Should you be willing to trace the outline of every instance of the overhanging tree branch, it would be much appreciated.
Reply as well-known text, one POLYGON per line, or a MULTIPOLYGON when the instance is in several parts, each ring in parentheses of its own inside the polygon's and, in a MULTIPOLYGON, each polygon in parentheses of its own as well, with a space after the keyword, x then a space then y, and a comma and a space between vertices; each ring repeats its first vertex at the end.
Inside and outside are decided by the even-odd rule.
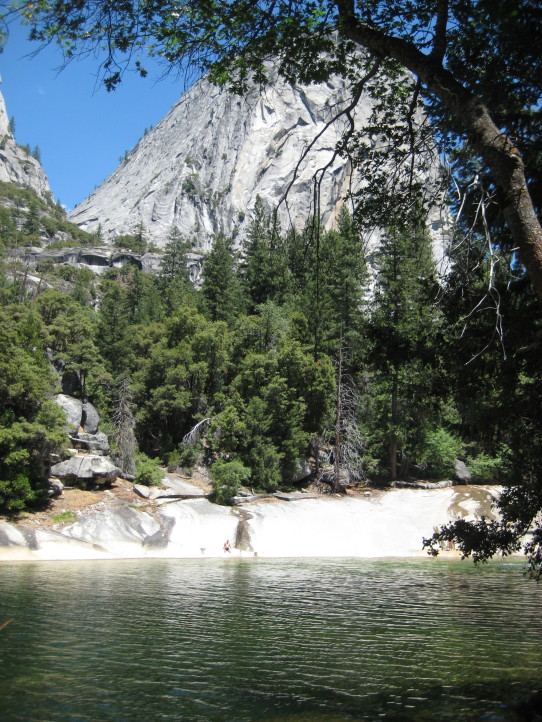
POLYGON ((361 23, 355 15, 351 3, 347 0, 336 0, 339 17, 339 26, 342 34, 378 57, 396 60, 417 76, 427 89, 441 101, 455 117, 467 134, 471 145, 482 157, 492 172, 496 183, 500 187, 503 197, 503 214, 538 297, 542 303, 542 230, 527 187, 524 163, 519 151, 510 138, 498 128, 485 104, 444 68, 438 55, 426 55, 408 41, 390 35, 361 23))

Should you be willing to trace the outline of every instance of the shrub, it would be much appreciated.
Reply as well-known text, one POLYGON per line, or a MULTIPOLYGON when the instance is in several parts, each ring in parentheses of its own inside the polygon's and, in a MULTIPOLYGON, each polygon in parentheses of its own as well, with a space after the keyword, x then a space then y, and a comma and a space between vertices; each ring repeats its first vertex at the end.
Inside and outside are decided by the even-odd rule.
POLYGON ((149 457, 143 453, 139 453, 136 460, 136 472, 135 483, 136 483, 148 486, 157 486, 161 485, 164 475, 162 470, 160 469, 158 460, 149 457))
POLYGON ((240 487, 250 479, 251 474, 251 470, 244 466, 239 460, 227 461, 219 459, 211 466, 210 471, 213 489, 213 498, 218 504, 231 505, 234 497, 237 493, 240 487))
POLYGON ((0 508, 8 512, 16 512, 21 510, 36 497, 32 488, 28 477, 23 474, 19 473, 12 480, 0 481, 0 508))
POLYGON ((52 517, 52 521, 55 523, 63 523, 75 521, 77 518, 77 513, 71 510, 66 510, 52 517))
POLYGON ((467 467, 471 475, 473 482, 480 483, 488 483, 496 480, 501 476, 504 471, 504 459, 500 456, 492 457, 483 452, 474 458, 467 458, 467 467))
POLYGON ((449 432, 440 427, 435 430, 430 432, 426 436, 424 446, 421 457, 421 461, 425 469, 425 475, 440 479, 452 476, 454 472, 454 461, 462 452, 462 445, 460 441, 449 432))
POLYGON ((192 446, 184 445, 180 448, 175 449, 168 455, 167 460, 168 471, 174 471, 179 468, 182 468, 191 471, 198 462, 202 454, 202 448, 201 444, 193 444, 192 446))

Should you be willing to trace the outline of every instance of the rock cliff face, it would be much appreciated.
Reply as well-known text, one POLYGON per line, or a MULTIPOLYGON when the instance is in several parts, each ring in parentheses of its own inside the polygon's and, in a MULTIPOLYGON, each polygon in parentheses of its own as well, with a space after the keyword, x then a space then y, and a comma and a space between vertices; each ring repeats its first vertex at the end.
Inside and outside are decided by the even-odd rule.
MULTIPOLYGON (((349 100, 348 89, 341 78, 328 83, 294 88, 280 81, 261 92, 256 88, 245 97, 233 95, 201 80, 185 93, 163 120, 143 138, 110 177, 70 214, 70 219, 87 231, 94 231, 101 225, 104 241, 109 242, 115 235, 131 232, 141 222, 149 239, 160 247, 165 245, 170 228, 174 225, 185 234, 197 237, 199 248, 207 250, 211 234, 220 232, 244 234, 258 194, 270 209, 277 205, 291 184, 287 200, 280 205, 279 216, 283 228, 304 223, 313 209, 314 173, 332 160, 335 146, 343 131, 345 120, 339 120, 326 129, 326 125, 349 100), (302 161, 303 152, 321 132, 306 159, 302 161)), ((351 181, 351 165, 345 158, 337 158, 324 176, 321 187, 320 212, 327 228, 332 225, 351 181)), ((371 101, 366 97, 356 110, 359 122, 370 113, 371 101)))
POLYGON ((9 130, 8 116, 4 99, 0 92, 0 182, 12 182, 32 189, 44 200, 50 200, 52 196, 48 181, 39 161, 35 158, 23 147, 18 145, 9 130))

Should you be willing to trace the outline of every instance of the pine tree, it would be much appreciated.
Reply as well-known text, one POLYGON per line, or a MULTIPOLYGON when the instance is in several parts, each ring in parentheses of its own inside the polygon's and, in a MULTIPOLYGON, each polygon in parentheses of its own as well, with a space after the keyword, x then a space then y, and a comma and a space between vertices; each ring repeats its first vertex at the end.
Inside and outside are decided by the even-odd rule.
POLYGON ((188 265, 188 253, 192 244, 181 234, 178 228, 172 226, 160 265, 160 270, 157 281, 166 313, 171 314, 191 297, 195 297, 196 291, 190 279, 190 273, 188 265))
POLYGON ((105 288, 100 304, 99 317, 99 330, 97 341, 103 357, 108 364, 109 370, 116 374, 121 373, 125 368, 125 360, 129 347, 129 315, 127 291, 114 281, 106 281, 105 288))
POLYGON ((209 317, 213 321, 222 320, 230 323, 236 318, 243 306, 241 288, 237 274, 237 257, 233 250, 231 239, 226 238, 222 233, 214 237, 213 247, 204 261, 203 272, 204 279, 201 290, 203 297, 205 309, 209 317))
POLYGON ((39 208, 37 200, 31 199, 23 226, 22 230, 27 235, 35 237, 38 236, 41 230, 41 226, 39 208))
POLYGON ((321 280, 322 346, 328 353, 335 352, 340 342, 348 351, 349 364, 353 361, 362 343, 362 339, 368 282, 368 274, 363 241, 356 229, 347 207, 343 206, 339 215, 338 230, 327 233, 322 238, 321 280))
POLYGON ((135 227, 134 236, 134 242, 132 245, 132 250, 137 253, 144 254, 147 249, 146 230, 143 222, 139 222, 135 227))
POLYGON ((372 405, 370 410, 373 433, 373 451, 387 469, 390 480, 407 473, 410 464, 414 461, 435 410, 435 400, 432 394, 432 388, 438 373, 438 361, 436 355, 436 341, 440 323, 440 313, 435 304, 436 286, 430 240, 423 226, 413 226, 403 230, 391 228, 383 239, 376 255, 377 275, 372 314, 369 327, 371 346, 369 358, 372 371, 372 405))
POLYGON ((259 195, 255 204, 255 216, 250 225, 244 249, 244 261, 241 271, 242 282, 244 290, 249 302, 249 310, 253 310, 259 305, 268 301, 283 302, 288 291, 289 285, 289 272, 285 247, 285 243, 273 218, 267 213, 259 195))

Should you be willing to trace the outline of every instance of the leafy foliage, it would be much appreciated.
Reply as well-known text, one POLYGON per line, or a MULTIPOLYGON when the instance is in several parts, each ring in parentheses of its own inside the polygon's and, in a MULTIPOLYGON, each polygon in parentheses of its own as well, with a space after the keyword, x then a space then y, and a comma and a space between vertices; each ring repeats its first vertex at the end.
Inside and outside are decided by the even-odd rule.
POLYGON ((453 477, 454 473, 454 462, 462 453, 462 445, 460 440, 455 437, 448 431, 440 427, 426 434, 423 453, 421 457, 421 461, 426 467, 426 474, 433 478, 439 479, 453 477))
POLYGON ((11 513, 43 498, 48 472, 50 454, 62 448, 65 443, 64 415, 60 407, 48 399, 54 388, 54 377, 43 353, 44 328, 36 312, 20 306, 8 306, 0 309, 0 509, 11 513))
POLYGON ((250 470, 238 461, 227 461, 219 459, 211 467, 210 471, 213 484, 213 493, 217 502, 224 504, 231 504, 240 487, 250 479, 251 474, 250 470))
POLYGON ((157 486, 161 485, 164 475, 160 468, 158 460, 149 457, 143 453, 137 454, 135 482, 136 483, 148 486, 157 486))

